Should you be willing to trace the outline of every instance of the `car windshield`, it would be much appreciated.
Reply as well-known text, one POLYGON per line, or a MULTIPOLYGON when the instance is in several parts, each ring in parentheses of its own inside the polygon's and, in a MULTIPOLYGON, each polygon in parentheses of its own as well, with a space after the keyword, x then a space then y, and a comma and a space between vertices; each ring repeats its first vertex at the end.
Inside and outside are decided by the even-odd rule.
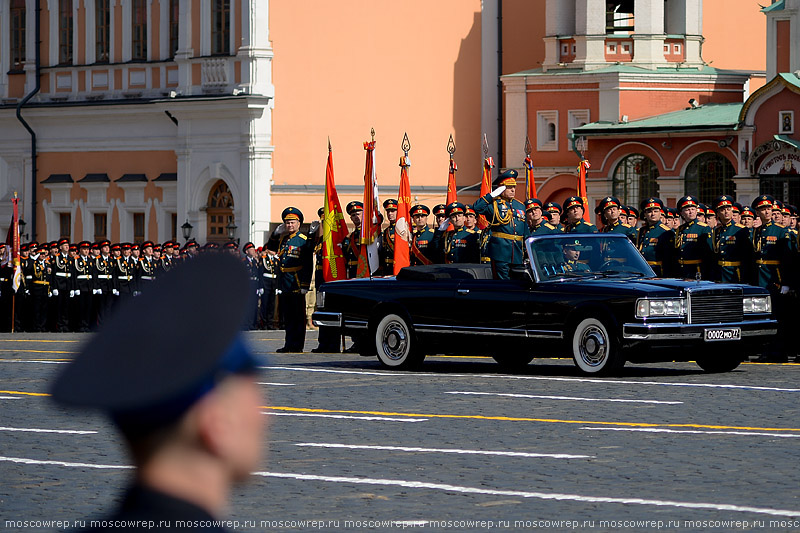
POLYGON ((638 251, 626 236, 610 234, 563 234, 528 238, 526 247, 536 279, 540 281, 569 278, 602 277, 655 277, 654 273, 638 251))

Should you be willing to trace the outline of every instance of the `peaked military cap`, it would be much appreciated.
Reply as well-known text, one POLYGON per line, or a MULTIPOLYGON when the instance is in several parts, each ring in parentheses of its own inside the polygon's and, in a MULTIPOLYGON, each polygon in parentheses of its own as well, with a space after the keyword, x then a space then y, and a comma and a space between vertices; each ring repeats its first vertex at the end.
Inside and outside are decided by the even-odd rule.
POLYGON ((446 206, 443 204, 438 204, 433 207, 433 211, 434 215, 439 216, 445 216, 446 212, 446 206))
POLYGON ((736 202, 734 202, 733 205, 733 212, 736 213, 741 213, 742 209, 742 205, 740 203, 736 202))
POLYGON ((162 246, 163 249, 174 248, 175 244, 171 241, 166 241, 162 246))
POLYGON ((630 213, 628 207, 623 205, 620 205, 619 209, 622 216, 628 217, 630 213))
POLYGON ((542 202, 539 199, 535 198, 532 198, 528 199, 524 202, 525 210, 528 211, 533 209, 537 207, 541 209, 543 206, 542 202))
POLYGON ((517 171, 513 169, 508 169, 500 174, 493 182, 493 187, 496 188, 501 186, 512 187, 516 187, 517 183, 516 179, 518 175, 517 171))
POLYGON ((465 205, 465 214, 468 215, 472 215, 476 216, 476 213, 474 209, 471 205, 465 205))
POLYGON ((449 216, 460 213, 463 214, 465 213, 465 204, 458 202, 453 202, 448 204, 446 208, 446 216, 450 217, 449 216))
POLYGON ((741 210, 741 218, 745 218, 749 217, 754 219, 755 218, 755 214, 751 208, 747 206, 743 206, 741 210))
POLYGON ((111 242, 108 240, 103 240, 98 243, 99 247, 108 246, 110 247, 111 246, 111 242))
POLYGON ((562 213, 562 209, 561 205, 555 202, 548 202, 544 204, 544 210, 548 211, 549 212, 555 212, 562 213))
POLYGON ((595 211, 596 214, 602 214, 605 210, 609 208, 616 207, 621 209, 622 205, 618 198, 611 196, 607 196, 601 200, 595 211))
POLYGON ((697 210, 698 214, 700 214, 704 216, 706 215, 707 207, 705 204, 699 203, 697 206, 697 210))
POLYGON ((250 249, 255 247, 254 243, 250 242, 247 242, 243 247, 243 251, 245 252, 250 249))
POLYGON ((363 211, 363 203, 359 201, 352 201, 347 204, 346 209, 347 215, 351 215, 355 212, 363 211))
MULTIPOLYGON (((77 245, 73 243, 72 242, 69 246, 69 250, 72 251, 74 251, 78 249, 77 245)), ((96 248, 96 245, 93 245, 92 248, 96 248)))
POLYGON ((733 208, 735 203, 734 197, 730 195, 722 195, 715 199, 713 204, 713 208, 715 211, 721 208, 725 207, 729 207, 733 208))
MULTIPOLYGON (((641 211, 645 212, 650 209, 654 209, 658 208, 659 209, 664 210, 664 206, 663 201, 659 198, 651 197, 642 202, 641 207, 641 211)), ((669 213, 668 216, 672 216, 669 213)))
POLYGON ((632 216, 638 219, 640 216, 639 212, 635 207, 631 206, 627 206, 628 214, 630 216, 632 216))
POLYGON ((190 247, 199 247, 199 243, 193 238, 187 241, 185 245, 187 248, 190 247))
POLYGON ((141 245, 137 243, 133 243, 131 246, 131 250, 141 250, 142 246, 141 245))
POLYGON ((427 206, 420 204, 413 206, 410 210, 410 216, 422 215, 427 217, 430 213, 430 209, 427 206))
POLYGON ((131 245, 130 243, 124 243, 119 247, 123 250, 130 250, 132 246, 131 245))
POLYGON ((753 200, 751 207, 754 211, 761 207, 766 207, 773 208, 775 201, 773 197, 769 195, 762 195, 753 200))
POLYGON ((579 239, 572 239, 563 243, 562 246, 566 248, 573 248, 578 251, 583 251, 587 249, 586 247, 582 245, 579 239))
POLYGON ((153 250, 156 251, 161 251, 161 245, 157 243, 155 245, 154 243, 153 250))
POLYGON ((384 201, 383 204, 384 209, 388 211, 389 210, 397 210, 398 208, 398 201, 395 199, 391 199, 391 198, 384 201))
POLYGON ((254 372, 259 364, 246 345, 240 333, 249 312, 252 298, 247 270, 237 258, 224 254, 212 254, 179 265, 156 280, 142 296, 126 301, 83 349, 76 359, 58 376, 52 388, 53 400, 64 405, 99 409, 110 414, 121 428, 150 430, 177 419, 200 398, 215 387, 225 375, 254 372), (138 343, 118 341, 145 331, 158 350, 142 350, 138 343))
POLYGON ((91 243, 88 241, 81 241, 78 246, 80 249, 84 249, 84 248, 88 249, 91 247, 91 243))
POLYGON ((142 250, 145 248, 149 247, 153 248, 154 247, 154 243, 153 242, 148 240, 149 241, 145 241, 141 244, 141 248, 142 250))
POLYGON ((70 244, 70 242, 68 238, 62 238, 58 240, 57 245, 59 247, 64 244, 70 244))
POLYGON ((288 207, 284 209, 281 215, 281 218, 284 222, 288 220, 298 220, 302 225, 303 221, 303 214, 298 208, 294 207, 288 207))
POLYGON ((686 196, 682 197, 678 200, 677 207, 678 210, 681 210, 686 207, 700 207, 696 197, 689 195, 686 196))
POLYGON ((320 207, 317 212, 318 216, 318 217, 322 217, 324 214, 324 210, 325 210, 324 206, 322 207, 320 207))
POLYGON ((229 250, 234 249, 238 250, 238 247, 236 242, 234 241, 230 241, 226 243, 225 242, 224 249, 229 250))
POLYGON ((582 198, 575 196, 570 196, 565 202, 564 206, 564 210, 568 210, 572 207, 578 206, 584 209, 584 204, 582 198))

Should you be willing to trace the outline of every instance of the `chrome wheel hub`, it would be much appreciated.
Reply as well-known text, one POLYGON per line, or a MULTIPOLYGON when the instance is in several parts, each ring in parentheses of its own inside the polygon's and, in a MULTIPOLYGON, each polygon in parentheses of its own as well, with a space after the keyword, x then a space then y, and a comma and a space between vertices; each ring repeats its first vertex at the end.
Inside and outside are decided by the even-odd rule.
POLYGON ((597 366, 601 364, 606 360, 608 349, 608 343, 603 331, 599 328, 595 326, 590 326, 584 330, 580 338, 579 347, 581 359, 588 365, 593 366, 597 366))
POLYGON ((404 327, 399 323, 395 322, 391 322, 385 327, 382 339, 383 350, 387 357, 393 360, 398 360, 403 358, 407 355, 408 349, 408 334, 404 327))

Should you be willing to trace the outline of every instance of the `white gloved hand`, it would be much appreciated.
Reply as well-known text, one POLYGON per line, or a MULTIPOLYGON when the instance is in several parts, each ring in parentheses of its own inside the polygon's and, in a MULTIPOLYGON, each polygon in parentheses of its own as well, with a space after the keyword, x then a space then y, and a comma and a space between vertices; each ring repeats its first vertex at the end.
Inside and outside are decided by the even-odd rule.
POLYGON ((75 292, 74 290, 70 290, 69 293, 69 297, 72 298, 75 296, 75 292))
POLYGON ((103 291, 102 293, 102 289, 97 289, 97 293, 98 295, 102 295, 103 291))
POLYGON ((93 289, 92 292, 93 295, 96 295, 97 293, 97 289, 93 289))
POLYGON ((112 292, 113 295, 115 296, 119 296, 119 291, 117 289, 113 289, 112 292))
POLYGON ((502 185, 501 186, 492 191, 491 190, 490 197, 495 198, 501 194, 506 190, 506 186, 502 185))
POLYGON ((25 291, 25 295, 29 295, 31 294, 30 291, 31 290, 26 289, 25 291))
POLYGON ((785 295, 790 291, 790 287, 786 286, 781 286, 780 293, 781 295, 785 295))
POLYGON ((276 289, 275 294, 278 295, 282 294, 282 291, 280 289, 276 289))
POLYGON ((450 221, 449 218, 445 218, 445 219, 439 227, 439 231, 445 231, 448 227, 450 225, 450 221))
POLYGON ((300 292, 302 295, 306 295, 308 293, 308 289, 301 289, 300 292))
POLYGON ((258 296, 262 296, 264 293, 264 289, 262 288, 258 288, 256 292, 258 296))
POLYGON ((58 289, 53 289, 52 291, 52 295, 54 296, 58 296, 59 294, 59 293, 58 289))
POLYGON ((139 291, 134 291, 133 294, 134 297, 136 297, 140 295, 142 293, 139 291))
POLYGON ((81 292, 80 290, 75 290, 74 292, 75 296, 80 296, 81 292))

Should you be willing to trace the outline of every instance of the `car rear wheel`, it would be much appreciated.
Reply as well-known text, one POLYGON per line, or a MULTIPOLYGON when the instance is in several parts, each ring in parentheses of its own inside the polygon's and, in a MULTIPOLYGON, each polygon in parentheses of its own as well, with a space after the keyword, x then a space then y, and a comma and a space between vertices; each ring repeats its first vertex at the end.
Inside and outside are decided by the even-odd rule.
POLYGON ((376 326, 374 341, 375 348, 379 361, 385 366, 396 369, 405 369, 417 367, 425 358, 416 345, 416 340, 411 329, 404 318, 396 314, 386 314, 376 326))
POLYGON ((511 353, 496 353, 491 356, 500 365, 503 370, 513 372, 525 369, 534 358, 534 355, 527 355, 511 353))
POLYGON ((603 375, 611 373, 621 368, 625 364, 619 349, 605 324, 596 318, 584 318, 575 327, 572 338, 572 353, 575 364, 583 372, 587 374, 603 375))

